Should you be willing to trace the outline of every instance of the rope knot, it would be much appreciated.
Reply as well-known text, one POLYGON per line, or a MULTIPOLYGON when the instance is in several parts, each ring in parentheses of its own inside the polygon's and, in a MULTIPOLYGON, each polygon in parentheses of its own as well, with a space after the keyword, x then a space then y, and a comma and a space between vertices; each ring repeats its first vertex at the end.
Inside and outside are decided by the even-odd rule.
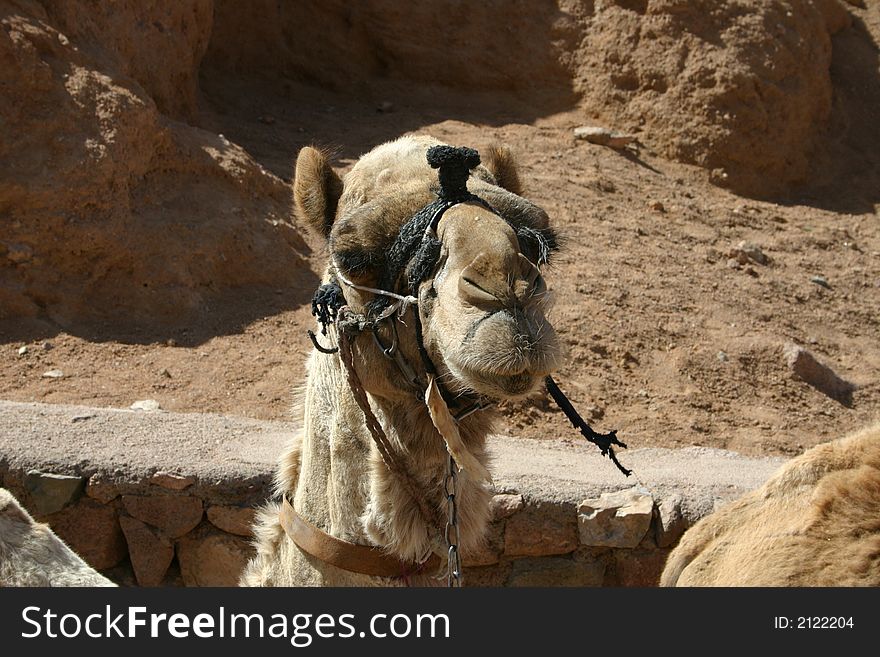
POLYGON ((334 282, 330 282, 320 286, 313 296, 312 303, 312 315, 317 318, 322 327, 321 331, 322 335, 327 335, 327 327, 336 320, 339 310, 346 302, 343 292, 340 286, 334 282))
POLYGON ((433 168, 439 169, 438 175, 440 186, 439 199, 446 201, 458 201, 470 198, 470 194, 467 189, 467 181, 471 170, 481 163, 480 156, 476 150, 466 147, 454 147, 446 145, 438 145, 428 149, 426 156, 428 164, 433 168))

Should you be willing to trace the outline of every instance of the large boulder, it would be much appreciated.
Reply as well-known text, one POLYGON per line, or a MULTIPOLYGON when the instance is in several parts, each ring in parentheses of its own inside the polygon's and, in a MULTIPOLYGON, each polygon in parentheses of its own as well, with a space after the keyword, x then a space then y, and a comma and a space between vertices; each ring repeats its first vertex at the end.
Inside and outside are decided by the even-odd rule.
POLYGON ((619 129, 641 130, 644 142, 665 156, 710 169, 713 181, 743 193, 760 195, 777 192, 807 175, 809 156, 830 116, 832 96, 830 68, 832 49, 831 35, 849 23, 849 16, 836 0, 600 0, 569 3, 572 19, 582 25, 585 33, 575 56, 575 86, 582 94, 584 111, 619 129))
POLYGON ((746 194, 762 195, 778 192, 808 174, 808 159, 832 111, 831 35, 849 24, 849 15, 836 0, 565 0, 513 3, 504 0, 464 3, 453 0, 403 4, 389 0, 307 5, 260 0, 246 13, 235 0, 216 0, 213 33, 204 61, 212 76, 277 76, 369 97, 379 83, 384 93, 418 96, 426 84, 447 86, 454 94, 431 94, 441 112, 461 113, 455 91, 476 102, 465 103, 483 121, 488 97, 507 111, 536 116, 580 108, 585 120, 636 133, 640 140, 663 156, 709 169, 712 180, 746 194), (525 101, 512 106, 495 96, 474 92, 510 93, 525 101))
POLYGON ((207 133, 177 119, 190 117, 196 111, 198 68, 210 31, 210 2, 161 0, 150 3, 73 3, 0 2, 0 248, 0 318, 39 315, 64 327, 113 317, 115 325, 141 326, 153 322, 184 322, 233 290, 255 286, 287 288, 303 280, 305 244, 289 223, 290 203, 287 185, 261 167, 244 150, 219 135, 207 133))

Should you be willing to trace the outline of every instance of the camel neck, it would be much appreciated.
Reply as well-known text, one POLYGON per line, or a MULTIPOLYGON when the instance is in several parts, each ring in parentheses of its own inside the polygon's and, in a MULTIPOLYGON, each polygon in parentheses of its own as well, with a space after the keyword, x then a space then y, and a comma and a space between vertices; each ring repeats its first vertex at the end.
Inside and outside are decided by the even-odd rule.
MULTIPOLYGON (((442 548, 437 529, 423 526, 420 531, 406 531, 404 527, 421 524, 416 503, 383 462, 366 427, 363 413, 347 387, 336 384, 346 376, 338 359, 318 354, 310 360, 300 474, 293 497, 297 511, 322 530, 342 540, 386 547, 402 558, 418 560, 428 551, 442 548)), ((411 394, 377 395, 369 394, 371 408, 388 435, 389 441, 402 457, 432 506, 441 507, 444 498, 442 489, 447 453, 442 439, 434 428, 425 406, 411 394)), ((485 462, 484 439, 490 427, 489 414, 476 413, 461 422, 462 437, 478 457, 485 462)), ((482 494, 465 493, 476 507, 489 505, 482 494)), ((482 511, 476 509, 462 509, 465 517, 482 511)), ((463 523, 463 531, 467 531, 468 523, 463 523)))

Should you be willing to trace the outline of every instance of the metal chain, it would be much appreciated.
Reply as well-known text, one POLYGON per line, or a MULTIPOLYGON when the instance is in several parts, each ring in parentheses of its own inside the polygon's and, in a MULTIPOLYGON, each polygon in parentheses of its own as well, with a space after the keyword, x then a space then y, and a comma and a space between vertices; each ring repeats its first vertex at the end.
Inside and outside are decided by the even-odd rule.
POLYGON ((462 568, 458 545, 459 545, 459 531, 456 496, 458 475, 456 463, 450 453, 447 463, 447 471, 445 481, 445 489, 447 501, 447 522, 445 530, 445 539, 448 549, 447 587, 457 588, 462 586, 462 568))

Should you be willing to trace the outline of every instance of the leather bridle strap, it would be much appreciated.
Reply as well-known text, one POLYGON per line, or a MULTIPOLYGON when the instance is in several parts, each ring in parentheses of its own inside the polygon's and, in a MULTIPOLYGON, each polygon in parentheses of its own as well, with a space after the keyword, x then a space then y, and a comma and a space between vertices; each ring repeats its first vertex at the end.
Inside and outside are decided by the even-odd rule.
POLYGON ((433 574, 440 568, 440 558, 434 553, 424 563, 407 562, 387 553, 378 547, 352 543, 335 537, 314 526, 298 514, 285 496, 279 514, 280 523, 288 537, 303 551, 324 562, 346 571, 381 577, 406 577, 421 573, 433 574))

